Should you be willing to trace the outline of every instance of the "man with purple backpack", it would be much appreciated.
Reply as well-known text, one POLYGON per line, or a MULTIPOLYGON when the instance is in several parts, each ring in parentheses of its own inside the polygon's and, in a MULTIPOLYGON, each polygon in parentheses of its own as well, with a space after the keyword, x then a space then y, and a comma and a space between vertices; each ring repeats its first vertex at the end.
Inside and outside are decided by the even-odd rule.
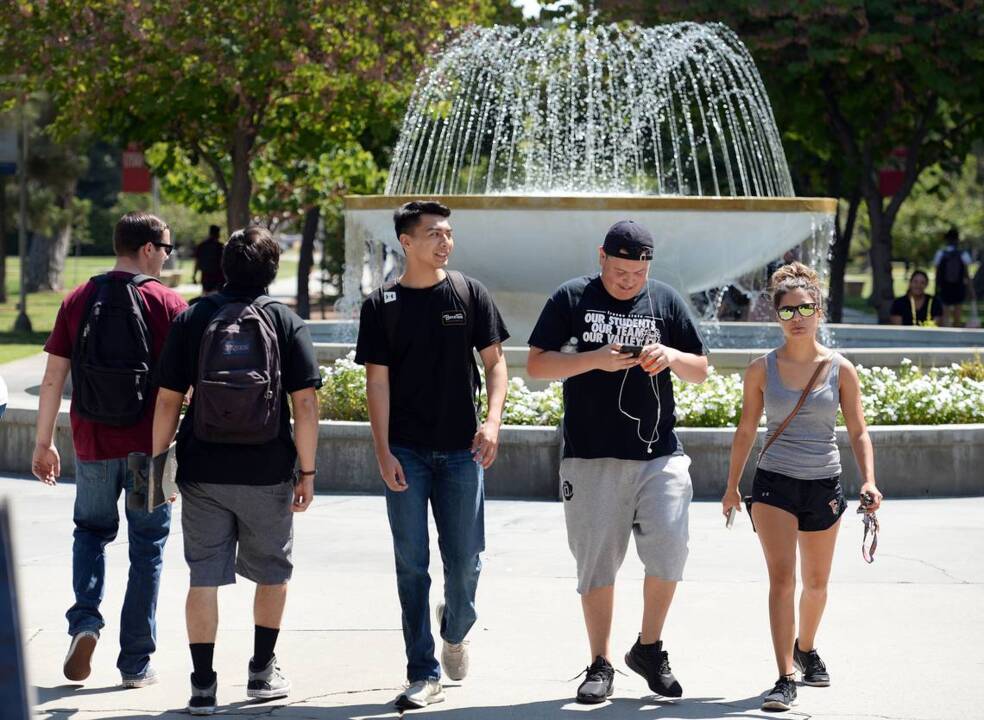
POLYGON ((161 357, 160 387, 154 420, 153 445, 155 456, 167 451, 175 435, 185 394, 194 386, 191 403, 177 432, 176 479, 181 492, 185 558, 190 570, 190 585, 186 605, 186 620, 193 667, 188 711, 196 716, 215 713, 218 678, 212 666, 218 623, 217 587, 235 583, 237 574, 256 583, 254 651, 248 666, 246 696, 263 700, 288 696, 291 684, 278 666, 274 652, 292 570, 293 513, 306 511, 313 497, 318 426, 317 388, 321 385, 320 371, 307 325, 293 311, 264 294, 278 271, 280 248, 266 228, 251 226, 233 233, 223 251, 222 268, 227 282, 219 293, 207 296, 176 318, 161 357), (291 432, 291 406, 295 423, 291 432))

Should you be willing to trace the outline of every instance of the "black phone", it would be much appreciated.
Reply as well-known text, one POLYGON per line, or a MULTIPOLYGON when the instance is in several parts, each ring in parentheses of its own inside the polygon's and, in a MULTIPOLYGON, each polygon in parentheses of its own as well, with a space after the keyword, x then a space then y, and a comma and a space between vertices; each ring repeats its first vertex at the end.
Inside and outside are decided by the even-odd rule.
POLYGON ((629 354, 633 357, 639 357, 644 346, 628 345, 622 344, 624 345, 620 345, 620 353, 625 354, 629 354))

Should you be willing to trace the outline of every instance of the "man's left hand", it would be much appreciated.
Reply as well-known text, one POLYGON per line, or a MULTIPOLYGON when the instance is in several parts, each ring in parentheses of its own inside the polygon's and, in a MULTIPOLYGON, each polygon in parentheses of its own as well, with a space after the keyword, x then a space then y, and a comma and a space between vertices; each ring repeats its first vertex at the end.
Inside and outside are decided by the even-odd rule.
POLYGON ((293 502, 291 508, 292 512, 304 512, 309 508, 313 499, 314 491, 314 476, 310 475, 306 475, 300 477, 294 486, 294 493, 293 502))
POLYGON ((656 343, 657 344, 645 345, 640 355, 640 365, 641 369, 652 377, 669 368, 671 364, 677 360, 678 356, 678 351, 672 348, 656 343))
POLYGON ((499 422, 492 420, 487 420, 478 429, 474 437, 471 449, 475 462, 481 465, 483 469, 488 469, 496 459, 498 448, 499 422))

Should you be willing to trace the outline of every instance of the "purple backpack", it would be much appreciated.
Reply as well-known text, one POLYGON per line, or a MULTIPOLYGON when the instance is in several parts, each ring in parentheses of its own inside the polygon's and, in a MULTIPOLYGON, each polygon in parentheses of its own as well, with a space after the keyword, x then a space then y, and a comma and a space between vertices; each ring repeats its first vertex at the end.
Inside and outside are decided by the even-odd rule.
POLYGON ((263 444, 279 436, 282 403, 280 350, 275 327, 264 308, 277 301, 262 295, 251 301, 213 295, 204 299, 218 305, 219 309, 206 327, 199 350, 198 376, 195 388, 194 433, 198 439, 209 442, 243 444, 263 444))

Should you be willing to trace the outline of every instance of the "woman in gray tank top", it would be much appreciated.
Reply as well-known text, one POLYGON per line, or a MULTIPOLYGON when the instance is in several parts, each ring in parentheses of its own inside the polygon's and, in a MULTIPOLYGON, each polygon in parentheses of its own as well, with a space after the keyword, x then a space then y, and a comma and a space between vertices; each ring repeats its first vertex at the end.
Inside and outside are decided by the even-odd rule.
POLYGON ((840 518, 847 505, 840 483, 841 461, 835 434, 838 407, 842 413, 863 481, 861 493, 870 493, 874 500, 871 512, 882 502, 874 477, 872 446, 863 415, 858 374, 850 362, 816 342, 816 335, 822 315, 822 292, 815 271, 797 262, 778 269, 771 279, 772 298, 785 341, 781 347, 754 361, 747 369, 744 382, 742 415, 733 440, 727 488, 722 501, 724 515, 741 510, 740 480, 764 410, 767 420, 766 445, 758 460, 749 507, 764 553, 770 578, 769 609, 771 630, 779 677, 773 689, 764 696, 762 709, 784 710, 796 703, 795 669, 801 672, 804 685, 829 686, 831 677, 815 648, 815 639, 826 602, 828 582, 840 518), (798 634, 794 614, 797 548, 800 552, 801 590, 798 634), (815 380, 810 391, 803 397, 811 378, 815 380), (788 423, 802 396, 804 401, 788 423))

